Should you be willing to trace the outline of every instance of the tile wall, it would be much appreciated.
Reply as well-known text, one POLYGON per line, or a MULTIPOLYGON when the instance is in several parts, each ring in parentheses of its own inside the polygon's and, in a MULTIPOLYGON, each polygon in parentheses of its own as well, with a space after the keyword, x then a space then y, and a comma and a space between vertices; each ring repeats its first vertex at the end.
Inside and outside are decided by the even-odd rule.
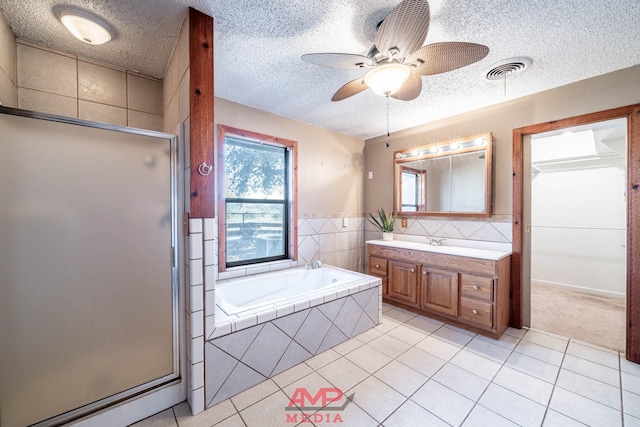
POLYGON ((17 53, 16 40, 0 13, 0 104, 4 106, 14 108, 18 106, 17 85, 17 67, 16 63, 17 57, 17 53))
MULTIPOLYGON (((481 241, 505 243, 512 243, 512 225, 510 217, 505 216, 498 219, 500 220, 475 220, 431 219, 408 219, 408 228, 401 228, 401 221, 397 220, 394 230, 394 234, 404 234, 431 237, 457 239, 481 241)), ((365 226, 365 240, 373 240, 381 238, 381 233, 376 230, 367 220, 365 226)))
POLYGON ((207 371, 206 380, 206 406, 210 407, 288 369, 365 331, 376 326, 381 320, 381 286, 378 280, 375 286, 366 290, 259 324, 234 333, 225 335, 207 342, 205 350, 207 371))
MULTIPOLYGON (((209 292, 214 299, 214 275, 204 267, 213 256, 212 247, 216 227, 214 218, 189 218, 188 234, 184 236, 184 277, 181 281, 181 293, 185 299, 185 321, 181 331, 186 338, 186 367, 187 399, 193 415, 204 411, 204 389, 205 367, 204 355, 205 333, 205 292, 209 292)), ((184 186, 182 206, 187 214, 190 210, 190 115, 189 92, 189 19, 188 14, 182 26, 177 43, 166 71, 162 84, 162 101, 161 105, 163 116, 162 131, 181 135, 179 150, 180 163, 183 167, 182 182, 184 186)))
POLYGON ((18 39, 16 43, 17 57, 17 107, 23 109, 101 122, 116 125, 127 126, 159 131, 163 131, 162 82, 156 79, 106 65, 89 59, 85 59, 18 39))

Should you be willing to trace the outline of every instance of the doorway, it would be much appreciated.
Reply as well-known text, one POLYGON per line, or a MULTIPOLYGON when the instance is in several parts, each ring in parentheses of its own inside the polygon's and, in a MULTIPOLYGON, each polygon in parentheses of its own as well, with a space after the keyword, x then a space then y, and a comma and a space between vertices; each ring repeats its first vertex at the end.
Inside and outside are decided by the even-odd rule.
POLYGON ((618 351, 625 350, 626 245, 626 144, 627 128, 626 117, 536 134, 525 140, 525 168, 531 167, 531 184, 524 189, 523 206, 525 212, 530 211, 530 221, 525 221, 524 262, 531 261, 529 280, 531 308, 528 325, 533 328, 550 332, 618 351))
POLYGON ((640 362, 640 265, 637 261, 640 257, 640 105, 634 105, 521 128, 513 130, 513 244, 511 298, 511 326, 521 327, 529 322, 530 306, 530 286, 524 277, 530 277, 528 255, 523 252, 528 233, 525 226, 532 223, 523 208, 524 185, 531 182, 531 170, 527 171, 525 167, 526 144, 531 135, 622 118, 627 120, 627 173, 626 182, 627 204, 626 209, 627 221, 626 244, 626 314, 625 352, 627 359, 636 362, 640 362))

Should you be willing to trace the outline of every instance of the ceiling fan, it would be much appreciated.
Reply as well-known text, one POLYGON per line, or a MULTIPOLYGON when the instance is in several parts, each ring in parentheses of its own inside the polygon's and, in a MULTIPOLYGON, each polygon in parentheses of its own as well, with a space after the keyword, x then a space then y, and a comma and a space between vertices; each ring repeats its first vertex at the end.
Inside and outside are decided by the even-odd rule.
POLYGON ((348 82, 333 95, 332 101, 339 101, 371 88, 376 94, 407 101, 417 98, 422 90, 422 76, 439 74, 472 64, 486 57, 489 51, 488 47, 480 44, 461 42, 445 42, 422 45, 428 33, 430 17, 429 5, 426 0, 402 0, 380 24, 376 34, 374 44, 366 55, 342 53, 313 53, 302 55, 303 60, 316 65, 337 69, 369 69, 368 73, 363 77, 348 82))

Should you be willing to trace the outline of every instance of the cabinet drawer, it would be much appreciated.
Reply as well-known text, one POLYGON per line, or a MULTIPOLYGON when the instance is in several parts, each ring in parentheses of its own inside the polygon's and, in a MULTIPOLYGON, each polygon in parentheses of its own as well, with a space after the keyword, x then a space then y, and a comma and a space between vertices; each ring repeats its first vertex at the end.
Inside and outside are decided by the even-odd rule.
POLYGON ((371 256, 370 259, 369 269, 371 274, 383 277, 387 277, 387 259, 371 256))
POLYGON ((460 303, 460 311, 459 315, 462 319, 476 323, 476 324, 491 328, 493 327, 493 305, 489 303, 473 300, 474 299, 461 298, 460 303))
POLYGON ((493 279, 489 277, 477 276, 465 274, 461 274, 461 296, 489 302, 493 302, 493 293, 494 283, 493 279))

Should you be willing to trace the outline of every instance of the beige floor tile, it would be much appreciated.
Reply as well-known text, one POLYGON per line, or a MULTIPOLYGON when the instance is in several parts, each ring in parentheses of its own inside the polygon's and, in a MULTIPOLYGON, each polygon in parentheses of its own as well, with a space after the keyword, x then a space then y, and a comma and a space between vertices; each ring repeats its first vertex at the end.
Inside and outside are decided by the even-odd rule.
POLYGON ((320 375, 326 379, 332 384, 344 392, 350 389, 358 383, 365 379, 369 374, 364 370, 345 358, 341 358, 323 367, 317 371, 320 375))
POLYGON ((425 351, 446 361, 450 359, 461 350, 461 347, 444 341, 437 338, 433 336, 429 336, 415 345, 415 348, 425 351))
POLYGON ((130 427, 176 427, 178 426, 172 407, 166 410, 136 423, 131 425, 130 427))
MULTIPOLYGON (((282 391, 278 391, 240 412, 242 419, 247 426, 276 427, 287 425, 287 416, 293 417, 295 415, 300 416, 301 412, 298 410, 285 410, 291 400, 282 391)), ((290 425, 296 425, 295 423, 290 425)))
POLYGON ((356 404, 380 423, 385 419, 407 400, 407 398, 386 384, 374 377, 370 376, 347 393, 350 395, 354 393, 353 399, 356 404))
POLYGON ((455 426, 459 426, 470 412, 474 405, 474 402, 446 387, 432 380, 430 380, 411 397, 410 399, 449 424, 455 426))
POLYGON ((400 340, 410 345, 414 345, 426 338, 428 334, 413 327, 403 324, 388 332, 388 335, 400 340))
POLYGON ((273 380, 268 379, 232 397, 230 399, 239 412, 251 405, 277 391, 279 388, 273 380))
POLYGON ((520 395, 495 384, 491 384, 477 403, 519 425, 526 426, 536 427, 541 425, 546 411, 546 406, 537 403, 520 395))
POLYGON ((397 339, 388 334, 386 334, 371 341, 368 345, 382 353, 383 353, 392 358, 395 358, 410 348, 412 347, 407 343, 397 339))
POLYGON ((549 407, 550 408, 568 417, 590 426, 597 426, 612 427, 621 426, 621 417, 620 412, 594 401, 558 387, 555 387, 549 407))
POLYGON ((414 402, 410 400, 408 400, 383 422, 383 427, 427 427, 448 427, 448 424, 414 402))
POLYGON ((433 376, 433 380, 453 390, 475 402, 482 394, 486 389, 489 384, 489 381, 450 363, 444 366, 433 376))
POLYGON ((395 360, 394 360, 377 371, 374 376, 395 389, 405 396, 409 397, 425 383, 428 379, 428 377, 409 367, 395 360))
POLYGON ((191 410, 188 404, 184 402, 174 407, 174 410, 179 427, 205 427, 213 425, 236 413, 236 410, 230 400, 225 400, 210 408, 194 416, 191 414, 191 410))
POLYGON ((313 369, 316 370, 324 366, 341 357, 342 356, 333 349, 329 349, 305 361, 308 366, 313 369))
POLYGON ((333 350, 341 355, 344 355, 365 344, 356 338, 351 339, 346 341, 334 347, 333 346, 333 350))
POLYGON ((396 360, 417 371, 428 377, 430 377, 438 371, 446 362, 446 361, 431 354, 418 349, 414 347, 410 349, 397 358, 396 360))
POLYGON ((621 398, 620 387, 615 387, 588 377, 567 370, 561 369, 556 384, 556 388, 560 387, 603 404, 611 407, 617 410, 621 410, 621 398))
POLYGON ((239 414, 236 414, 214 425, 216 427, 246 427, 246 426, 239 414))
POLYGON ((273 377, 272 379, 278 386, 282 388, 311 373, 313 370, 309 365, 305 363, 301 363, 273 377))
POLYGON ((370 373, 373 373, 391 361, 392 361, 392 358, 375 349, 368 345, 364 345, 345 355, 345 357, 361 368, 370 373))
POLYGON ((542 405, 548 405, 553 389, 553 385, 549 383, 509 367, 503 366, 492 382, 521 395, 542 405))

